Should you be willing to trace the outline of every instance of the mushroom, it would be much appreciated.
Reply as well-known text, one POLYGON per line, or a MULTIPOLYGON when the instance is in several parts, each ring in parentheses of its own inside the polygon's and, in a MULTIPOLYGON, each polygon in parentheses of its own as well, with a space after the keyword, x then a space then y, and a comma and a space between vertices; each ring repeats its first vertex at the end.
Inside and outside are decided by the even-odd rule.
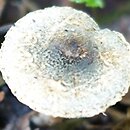
POLYGON ((31 108, 39 112, 56 117, 74 118, 87 117, 91 117, 100 113, 102 113, 110 106, 121 100, 123 96, 127 93, 130 83, 130 45, 120 33, 106 29, 101 29, 91 17, 85 13, 74 9, 70 7, 51 7, 45 9, 32 12, 28 14, 16 22, 9 30, 6 35, 0 51, 0 69, 4 79, 10 88, 12 92, 18 99, 18 100, 27 105, 31 108))

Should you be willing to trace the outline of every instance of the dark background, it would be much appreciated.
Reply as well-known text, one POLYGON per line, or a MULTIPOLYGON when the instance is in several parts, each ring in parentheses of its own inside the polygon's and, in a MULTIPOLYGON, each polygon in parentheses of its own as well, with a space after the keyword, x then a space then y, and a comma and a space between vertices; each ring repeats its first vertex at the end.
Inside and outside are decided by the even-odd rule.
MULTIPOLYGON (((36 112, 30 109, 26 106, 22 104, 13 96, 5 82, 3 81, 1 73, 0 75, 0 130, 130 130, 130 91, 123 99, 123 100, 119 102, 115 105, 107 109, 106 114, 100 114, 91 118, 69 119, 57 118, 49 117, 45 115, 36 112)), ((91 15, 97 22, 102 29, 107 27, 111 29, 111 30, 115 30, 121 32, 126 38, 130 43, 130 0, 105 0, 105 6, 103 9, 95 8, 89 8, 84 5, 72 3, 67 0, 0 0, 0 43, 2 43, 4 39, 4 36, 8 30, 18 19, 22 17, 29 12, 39 9, 55 5, 60 6, 70 6, 84 11, 91 15)))

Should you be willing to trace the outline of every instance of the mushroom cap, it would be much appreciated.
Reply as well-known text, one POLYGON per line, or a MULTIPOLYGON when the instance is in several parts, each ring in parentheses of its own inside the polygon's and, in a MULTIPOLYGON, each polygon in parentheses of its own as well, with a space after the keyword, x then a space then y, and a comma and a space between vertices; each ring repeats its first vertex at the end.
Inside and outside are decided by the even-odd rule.
POLYGON ((120 33, 106 29, 101 30, 93 19, 85 13, 81 11, 78 11, 70 7, 52 7, 32 12, 27 15, 16 22, 7 33, 0 52, 0 69, 6 82, 14 95, 18 98, 18 100, 27 105, 31 108, 39 112, 56 117, 74 118, 85 117, 90 117, 103 112, 110 106, 113 105, 123 97, 128 90, 130 83, 130 46, 129 44, 120 33))

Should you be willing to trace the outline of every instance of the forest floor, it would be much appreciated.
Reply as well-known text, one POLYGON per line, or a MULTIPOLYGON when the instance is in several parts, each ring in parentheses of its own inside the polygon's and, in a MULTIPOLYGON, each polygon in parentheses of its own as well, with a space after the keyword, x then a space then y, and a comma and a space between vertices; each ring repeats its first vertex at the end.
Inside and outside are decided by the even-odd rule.
MULTIPOLYGON (((56 118, 35 112, 25 105, 21 103, 15 98, 6 84, 2 78, 2 76, 0 73, 0 130, 129 130, 130 128, 130 90, 127 95, 123 97, 123 99, 115 105, 107 109, 107 110, 104 114, 100 114, 91 118, 69 119, 60 118, 56 118)), ((45 5, 43 6, 48 6, 49 4, 42 1, 43 0, 38 0, 34 2, 33 0, 11 0, 7 1, 3 0, 0 0, 0 42, 3 42, 4 38, 4 36, 6 33, 11 24, 12 24, 17 20, 26 14, 26 13, 40 8, 41 3, 45 5)), ((90 13, 92 13, 93 17, 96 15, 96 17, 97 21, 101 21, 101 28, 105 28, 107 27, 111 29, 111 30, 115 30, 120 32, 126 37, 127 41, 129 41, 130 43, 130 15, 127 13, 120 13, 123 15, 118 15, 115 19, 109 20, 109 22, 104 21, 104 25, 102 20, 101 19, 97 18, 98 16, 97 12, 100 12, 100 10, 95 13, 95 11, 91 10, 90 13)), ((117 9, 128 12, 128 9, 125 9, 119 5, 117 9)), ((54 5, 54 2, 58 2, 58 0, 54 0, 50 5, 54 5)), ((104 16, 104 18, 106 17, 110 19, 110 14, 107 15, 109 16, 104 16)), ((61 3, 61 1, 65 3, 65 1, 64 0, 60 0, 61 3)), ((112 9, 115 8, 114 4, 112 9)), ((81 8, 83 6, 81 6, 77 8, 81 8)))

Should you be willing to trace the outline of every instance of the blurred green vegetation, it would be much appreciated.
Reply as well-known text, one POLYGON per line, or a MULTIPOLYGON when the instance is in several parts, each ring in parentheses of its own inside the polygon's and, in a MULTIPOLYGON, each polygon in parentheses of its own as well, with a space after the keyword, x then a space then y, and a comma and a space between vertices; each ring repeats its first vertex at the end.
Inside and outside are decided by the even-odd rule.
POLYGON ((76 3, 79 4, 84 4, 88 7, 97 8, 97 7, 101 8, 105 7, 103 6, 105 5, 104 0, 71 0, 71 1, 76 3))

